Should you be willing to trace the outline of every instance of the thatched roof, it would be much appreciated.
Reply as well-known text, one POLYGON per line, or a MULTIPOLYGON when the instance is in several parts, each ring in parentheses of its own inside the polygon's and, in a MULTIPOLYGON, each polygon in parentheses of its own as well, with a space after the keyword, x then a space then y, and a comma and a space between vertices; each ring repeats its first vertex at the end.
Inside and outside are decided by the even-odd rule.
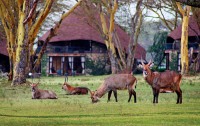
MULTIPOLYGON (((189 20, 188 35, 189 37, 196 36, 200 36, 200 30, 198 26, 197 22, 195 18, 191 16, 189 20)), ((168 36, 169 37, 173 38, 175 40, 180 40, 181 39, 182 29, 182 25, 178 26, 175 30, 171 32, 168 36)))
MULTIPOLYGON (((78 8, 66 18, 63 20, 58 30, 57 35, 53 37, 50 41, 51 42, 56 42, 78 40, 90 40, 105 44, 104 43, 104 40, 103 40, 101 35, 95 27, 95 24, 89 23, 87 17, 88 19, 88 16, 84 16, 84 13, 80 14, 81 10, 77 10, 81 8, 78 8)), ((123 48, 127 49, 130 38, 128 34, 123 30, 121 29, 119 25, 115 24, 116 32, 118 33, 119 39, 123 48)), ((145 60, 146 56, 146 52, 145 49, 138 44, 137 46, 136 53, 135 57, 139 59, 141 58, 141 55, 145 60)), ((42 41, 44 41, 47 37, 49 33, 49 31, 48 31, 39 39, 42 41)), ((96 23, 100 23, 100 20, 99 22, 96 23)))

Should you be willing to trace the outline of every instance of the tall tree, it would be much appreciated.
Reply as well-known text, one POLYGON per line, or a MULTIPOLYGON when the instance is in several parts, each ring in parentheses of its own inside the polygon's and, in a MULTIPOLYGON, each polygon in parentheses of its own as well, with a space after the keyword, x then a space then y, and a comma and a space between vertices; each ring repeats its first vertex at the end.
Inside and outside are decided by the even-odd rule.
POLYGON ((101 33, 101 35, 104 40, 105 44, 107 47, 111 63, 112 73, 115 73, 124 69, 125 69, 130 72, 132 69, 134 58, 138 37, 140 31, 140 27, 142 22, 142 10, 141 8, 142 0, 140 0, 136 1, 136 11, 133 16, 131 22, 131 37, 129 42, 128 49, 127 51, 122 48, 122 46, 115 28, 115 15, 117 10, 119 6, 119 4, 118 0, 112 0, 108 1, 104 0, 99 0, 101 1, 92 1, 94 2, 87 1, 83 8, 85 9, 85 11, 86 15, 90 18, 89 24, 93 23, 95 28, 101 33), (94 18, 96 14, 99 14, 99 18, 94 18), (94 10, 94 3, 96 8, 94 10), (127 53, 127 57, 126 54, 126 52, 127 53), (98 11, 93 11, 96 10, 98 11))
POLYGON ((33 45, 34 41, 43 22, 49 13, 51 8, 54 1, 55 0, 46 0, 44 3, 43 9, 40 11, 36 11, 37 6, 39 0, 18 0, 14 1, 2 0, 0 2, 0 17, 6 34, 7 40, 7 47, 9 55, 11 69, 10 67, 10 75, 13 75, 13 78, 12 85, 16 85, 25 83, 26 79, 25 74, 28 61, 30 57, 33 53, 33 45))
POLYGON ((183 74, 188 74, 189 70, 189 65, 188 50, 188 28, 189 20, 189 16, 191 9, 191 7, 189 6, 184 7, 186 8, 182 8, 181 4, 178 1, 177 4, 178 8, 181 13, 183 18, 182 21, 182 28, 181 43, 181 67, 182 65, 181 72, 183 74))

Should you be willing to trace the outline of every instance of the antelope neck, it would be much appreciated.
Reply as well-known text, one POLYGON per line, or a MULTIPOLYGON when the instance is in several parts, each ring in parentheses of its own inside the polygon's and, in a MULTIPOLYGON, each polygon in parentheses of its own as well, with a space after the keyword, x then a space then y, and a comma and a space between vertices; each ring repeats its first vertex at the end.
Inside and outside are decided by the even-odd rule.
POLYGON ((153 73, 151 70, 145 78, 146 81, 150 84, 152 84, 153 80, 152 81, 153 73))

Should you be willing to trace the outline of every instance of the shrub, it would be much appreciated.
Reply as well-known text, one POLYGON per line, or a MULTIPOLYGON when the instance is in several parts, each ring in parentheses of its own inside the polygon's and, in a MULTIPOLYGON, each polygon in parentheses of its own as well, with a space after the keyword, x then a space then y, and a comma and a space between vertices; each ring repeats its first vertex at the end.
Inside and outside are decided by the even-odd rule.
POLYGON ((101 75, 110 74, 111 72, 110 66, 107 62, 107 61, 106 57, 99 57, 94 60, 88 57, 86 57, 85 65, 86 67, 85 73, 87 74, 96 75, 101 75))
POLYGON ((171 53, 171 62, 169 63, 170 69, 171 70, 178 71, 178 67, 177 69, 178 63, 177 54, 178 53, 175 52, 171 53))
POLYGON ((42 76, 46 76, 47 62, 47 54, 44 54, 42 58, 41 65, 41 74, 42 76))

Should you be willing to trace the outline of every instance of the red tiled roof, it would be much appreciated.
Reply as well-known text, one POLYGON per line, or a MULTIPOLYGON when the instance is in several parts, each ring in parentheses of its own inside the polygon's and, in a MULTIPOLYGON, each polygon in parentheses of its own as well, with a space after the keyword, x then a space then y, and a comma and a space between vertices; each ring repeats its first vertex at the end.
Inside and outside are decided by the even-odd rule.
POLYGON ((6 40, 2 34, 1 32, 0 35, 0 54, 2 54, 8 56, 7 48, 6 44, 6 40))
MULTIPOLYGON (((67 41, 76 40, 90 40, 105 44, 104 43, 104 41, 102 38, 100 33, 92 26, 91 26, 92 24, 89 25, 86 18, 88 17, 83 15, 84 13, 80 16, 80 10, 78 11, 76 10, 80 8, 78 8, 74 11, 76 12, 71 13, 68 17, 63 20, 58 30, 57 35, 53 37, 50 41, 51 42, 67 41), (79 14, 77 14, 78 12, 79 14)), ((115 25, 116 31, 118 35, 122 46, 127 49, 130 38, 128 34, 124 31, 116 24, 115 25)), ((146 53, 145 49, 138 44, 136 49, 136 53, 135 57, 138 59, 142 58, 141 57, 145 59, 146 57, 146 53)), ((39 39, 43 41, 47 38, 47 37, 49 33, 49 31, 48 31, 39 39)), ((100 22, 101 21, 97 22, 100 23, 100 22)))
MULTIPOLYGON (((192 16, 191 16, 189 20, 188 35, 189 36, 200 36, 200 28, 199 30, 198 25, 195 18, 192 16)), ((174 39, 175 40, 181 39, 182 29, 182 25, 179 26, 168 35, 170 37, 174 39)))

